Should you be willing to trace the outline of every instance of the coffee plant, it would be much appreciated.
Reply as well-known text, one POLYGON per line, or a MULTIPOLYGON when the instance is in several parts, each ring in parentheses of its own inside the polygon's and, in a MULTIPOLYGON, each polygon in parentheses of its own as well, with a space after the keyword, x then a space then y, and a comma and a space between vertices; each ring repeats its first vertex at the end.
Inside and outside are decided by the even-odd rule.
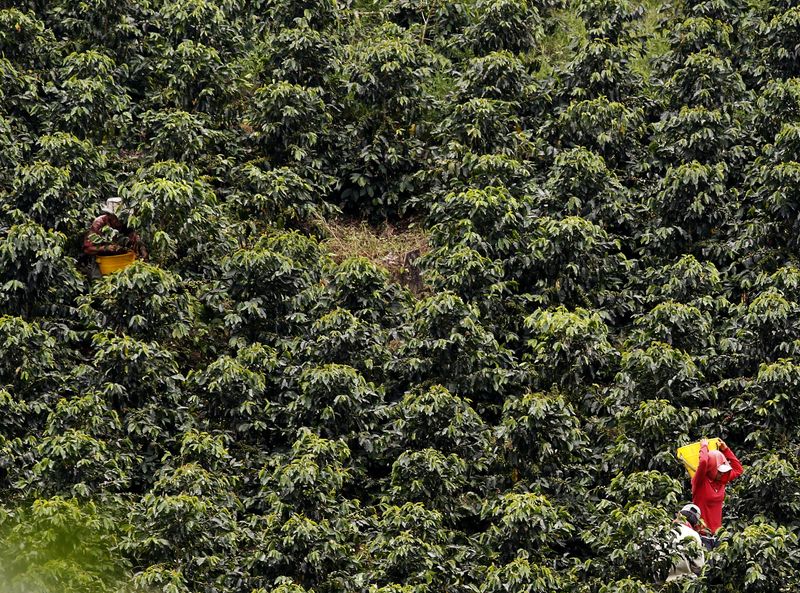
POLYGON ((0 592, 15 593, 786 593, 800 590, 800 253, 800 8, 785 0, 0 0, 0 592), (703 437, 722 437, 744 463, 744 475, 728 487, 720 541, 696 578, 666 582, 670 567, 691 549, 674 543, 670 521, 691 498, 691 483, 674 450, 703 437), (120 222, 136 231, 150 254, 104 277, 82 248, 85 232, 111 197, 123 198, 120 222))

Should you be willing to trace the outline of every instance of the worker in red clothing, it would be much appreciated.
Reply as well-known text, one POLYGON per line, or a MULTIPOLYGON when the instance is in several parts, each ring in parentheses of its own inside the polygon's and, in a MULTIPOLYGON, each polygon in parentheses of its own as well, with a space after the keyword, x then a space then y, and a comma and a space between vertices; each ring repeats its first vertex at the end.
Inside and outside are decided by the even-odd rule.
POLYGON ((101 210, 102 214, 94 219, 84 238, 83 251, 88 255, 116 255, 131 251, 135 251, 138 258, 145 260, 149 257, 146 247, 136 232, 129 228, 119 219, 118 215, 123 206, 121 198, 116 197, 107 199, 101 210))
POLYGON ((692 481, 692 502, 701 509, 701 515, 706 525, 713 535, 722 526, 722 508, 725 495, 726 485, 743 473, 742 465, 734 454, 724 441, 720 440, 718 444, 718 450, 709 452, 707 439, 703 438, 701 444, 698 467, 692 481))

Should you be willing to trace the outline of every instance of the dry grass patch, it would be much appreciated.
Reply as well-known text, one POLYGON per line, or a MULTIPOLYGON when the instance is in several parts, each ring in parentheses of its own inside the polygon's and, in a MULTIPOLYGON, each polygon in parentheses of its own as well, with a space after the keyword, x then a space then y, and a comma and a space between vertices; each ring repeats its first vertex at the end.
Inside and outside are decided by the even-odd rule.
POLYGON ((416 292, 420 291, 422 287, 418 269, 414 263, 416 259, 428 251, 427 234, 422 228, 414 226, 402 226, 385 223, 379 227, 371 226, 362 220, 351 220, 339 219, 330 221, 321 221, 320 225, 327 236, 322 243, 338 262, 350 257, 363 257, 386 269, 394 280, 407 286, 416 292))

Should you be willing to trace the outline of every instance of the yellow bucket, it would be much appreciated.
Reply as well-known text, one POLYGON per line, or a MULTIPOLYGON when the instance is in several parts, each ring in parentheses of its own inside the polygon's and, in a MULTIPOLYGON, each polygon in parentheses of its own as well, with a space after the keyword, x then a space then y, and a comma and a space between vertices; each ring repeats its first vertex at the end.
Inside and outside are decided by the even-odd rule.
POLYGON ((100 256, 96 256, 96 260, 101 274, 106 275, 126 267, 135 261, 136 257, 134 251, 129 251, 120 255, 100 256))
MULTIPOLYGON (((683 446, 677 449, 676 455, 683 463, 690 475, 690 478, 694 476, 698 464, 701 445, 700 441, 687 445, 683 446)), ((708 449, 709 451, 718 449, 719 438, 708 439, 708 449)))

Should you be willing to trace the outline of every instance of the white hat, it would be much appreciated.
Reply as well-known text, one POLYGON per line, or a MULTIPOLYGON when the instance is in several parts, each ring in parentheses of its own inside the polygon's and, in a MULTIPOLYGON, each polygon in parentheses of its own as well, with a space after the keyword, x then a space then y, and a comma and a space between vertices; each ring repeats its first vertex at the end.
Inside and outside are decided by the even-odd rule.
POLYGON ((696 525, 701 517, 701 509, 696 505, 691 503, 686 505, 680 510, 679 514, 683 515, 690 523, 693 527, 696 525))
POLYGON ((722 473, 726 473, 732 470, 732 468, 730 464, 726 461, 717 467, 717 471, 722 473))
POLYGON ((701 515, 701 509, 696 504, 690 503, 681 508, 681 512, 685 511, 690 512, 697 515, 699 518, 701 515))
POLYGON ((106 212, 112 214, 116 214, 122 209, 123 203, 122 198, 118 197, 111 197, 113 198, 108 198, 101 209, 101 211, 106 212))

